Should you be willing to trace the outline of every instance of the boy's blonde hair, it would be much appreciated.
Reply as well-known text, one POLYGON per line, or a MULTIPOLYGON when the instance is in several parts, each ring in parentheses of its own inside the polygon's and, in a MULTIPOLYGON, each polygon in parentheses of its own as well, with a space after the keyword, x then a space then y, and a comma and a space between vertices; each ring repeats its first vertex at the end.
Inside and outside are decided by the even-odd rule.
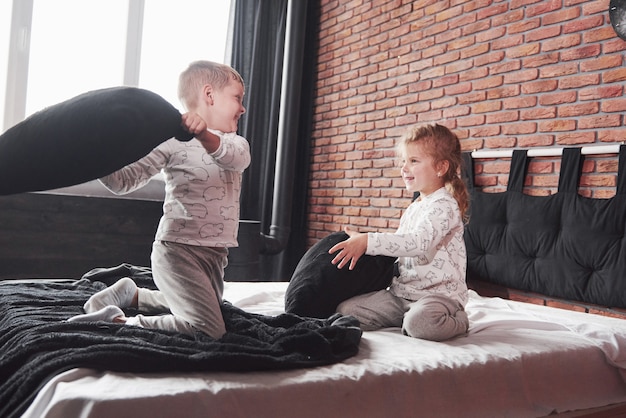
POLYGON ((227 86, 231 81, 236 81, 244 85, 243 79, 239 73, 230 66, 210 61, 201 60, 192 62, 179 76, 178 93, 179 99, 187 110, 196 108, 197 102, 197 94, 205 85, 210 84, 215 90, 220 90, 227 86))
POLYGON ((444 173, 442 177, 445 182, 446 187, 451 193, 457 202, 464 222, 468 222, 469 194, 465 182, 460 178, 460 174, 462 165, 462 159, 460 142, 457 136, 445 126, 437 124, 416 127, 412 129, 404 135, 401 141, 398 145, 398 151, 400 155, 409 143, 418 143, 424 146, 423 151, 433 158, 435 165, 443 161, 448 161, 448 170, 444 173))

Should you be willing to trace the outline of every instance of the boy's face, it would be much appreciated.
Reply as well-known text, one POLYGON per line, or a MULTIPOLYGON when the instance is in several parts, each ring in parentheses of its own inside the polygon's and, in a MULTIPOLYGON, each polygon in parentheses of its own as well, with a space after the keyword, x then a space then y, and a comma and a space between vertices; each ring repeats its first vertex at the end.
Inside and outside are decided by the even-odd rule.
POLYGON ((236 132, 238 125, 238 121, 241 115, 246 112, 242 103, 244 94, 244 88, 242 84, 235 80, 231 80, 222 90, 212 90, 213 100, 213 106, 211 110, 211 116, 209 121, 207 121, 209 128, 216 129, 225 133, 236 132))

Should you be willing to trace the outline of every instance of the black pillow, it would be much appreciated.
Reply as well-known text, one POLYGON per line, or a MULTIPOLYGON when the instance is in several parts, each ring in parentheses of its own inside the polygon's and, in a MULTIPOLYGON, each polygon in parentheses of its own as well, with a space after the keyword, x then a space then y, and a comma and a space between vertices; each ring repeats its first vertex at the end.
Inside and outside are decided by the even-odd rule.
POLYGON ((384 256, 375 256, 363 255, 356 264, 354 270, 349 270, 347 266, 340 270, 330 262, 335 256, 328 253, 329 249, 337 243, 347 239, 348 235, 344 232, 336 232, 322 239, 307 251, 298 264, 292 276, 285 295, 285 308, 286 312, 308 317, 319 318, 326 318, 335 313, 339 303, 354 296, 382 289, 388 287, 393 276, 395 258, 384 256))
POLYGON ((88 92, 39 111, 11 128, 0 136, 0 195, 45 190, 78 184, 107 175, 141 158, 162 142, 174 136, 183 141, 193 137, 182 129, 180 112, 156 93, 132 87, 116 87, 88 92))

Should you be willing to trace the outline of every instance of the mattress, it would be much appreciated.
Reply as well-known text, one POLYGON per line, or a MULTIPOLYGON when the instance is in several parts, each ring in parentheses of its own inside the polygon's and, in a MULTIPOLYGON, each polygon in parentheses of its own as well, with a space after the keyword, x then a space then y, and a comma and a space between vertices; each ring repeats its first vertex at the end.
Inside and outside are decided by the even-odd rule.
MULTIPOLYGON (((626 402, 626 321, 619 319, 481 296, 471 290, 467 307, 470 323, 468 334, 443 343, 405 337, 397 327, 363 333, 357 355, 332 365, 292 370, 243 372, 160 373, 120 373, 81 368, 70 369, 46 382, 22 418, 114 417, 321 417, 535 417, 626 402)), ((287 282, 226 282, 224 298, 245 311, 269 315, 284 313, 284 298, 287 282)))

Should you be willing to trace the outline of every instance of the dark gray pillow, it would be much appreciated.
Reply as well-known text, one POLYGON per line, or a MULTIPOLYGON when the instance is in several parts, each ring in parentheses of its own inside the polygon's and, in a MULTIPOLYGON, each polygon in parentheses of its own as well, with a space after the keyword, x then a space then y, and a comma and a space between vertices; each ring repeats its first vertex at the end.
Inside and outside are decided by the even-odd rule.
POLYGON ((0 135, 0 195, 46 190, 80 184, 109 174, 141 158, 162 142, 173 137, 188 141, 192 136, 181 128, 181 113, 160 96, 150 91, 131 87, 113 87, 89 92, 49 107, 32 115, 0 135))
POLYGON ((328 253, 329 249, 337 243, 347 239, 348 235, 343 232, 337 232, 329 235, 318 242, 306 252, 298 264, 292 276, 285 295, 285 308, 286 312, 308 317, 319 318, 326 318, 335 313, 339 303, 354 296, 382 289, 388 287, 393 276, 395 257, 363 255, 357 263, 354 270, 349 270, 347 266, 340 270, 330 262, 335 256, 328 253))

